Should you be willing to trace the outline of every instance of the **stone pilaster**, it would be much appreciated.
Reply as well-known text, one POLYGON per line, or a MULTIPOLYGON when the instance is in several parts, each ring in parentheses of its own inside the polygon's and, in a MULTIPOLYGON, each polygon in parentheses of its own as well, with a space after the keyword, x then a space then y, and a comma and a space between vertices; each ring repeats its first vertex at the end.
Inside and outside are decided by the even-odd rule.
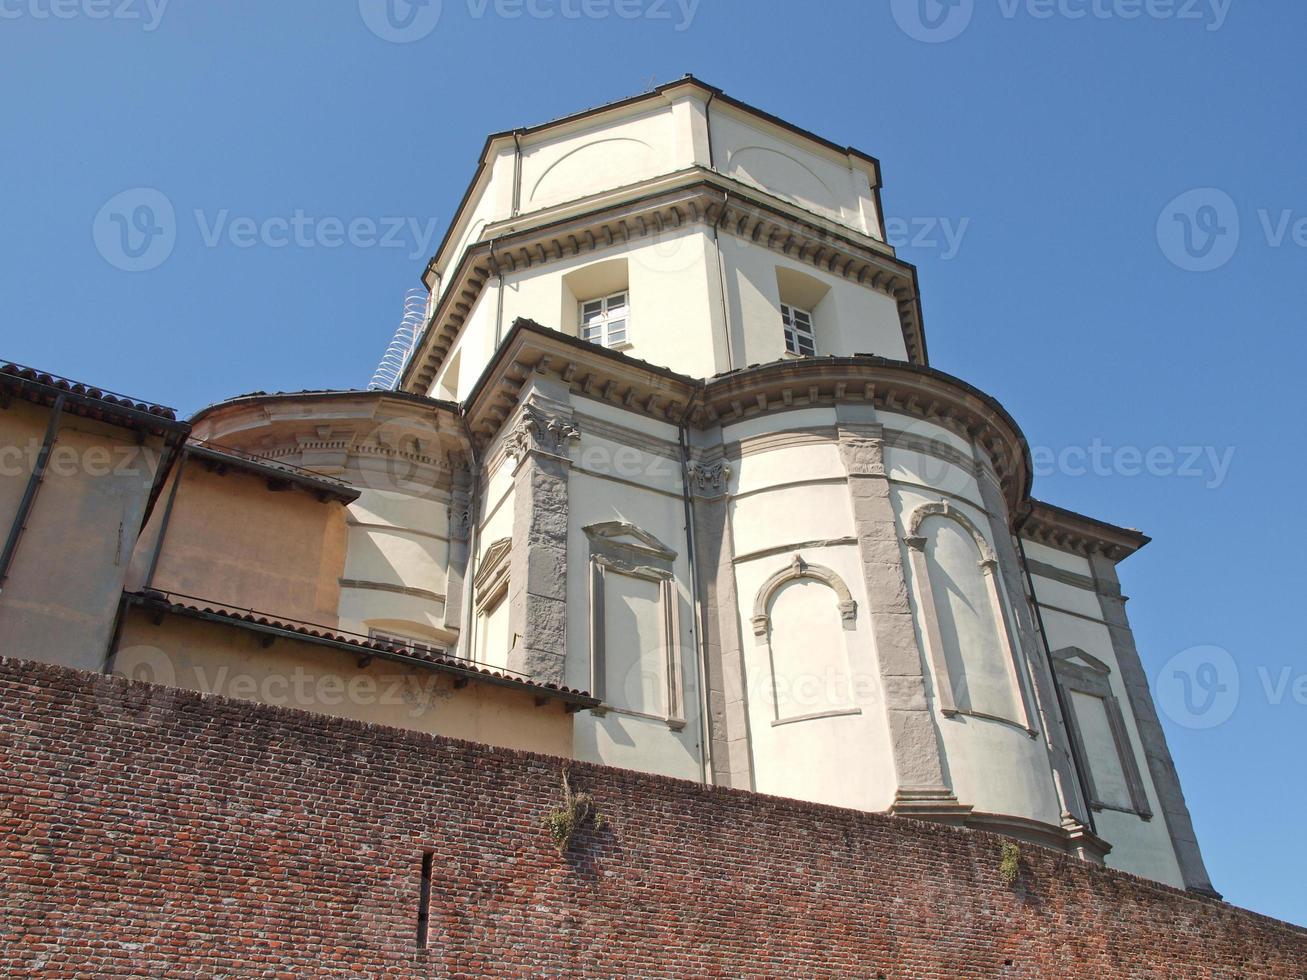
POLYGON ((1099 553, 1089 556, 1102 613, 1110 634, 1114 651, 1160 807, 1170 835, 1186 888, 1199 893, 1219 897, 1212 886, 1193 828, 1192 821, 1155 707, 1146 675, 1129 624, 1114 562, 1099 553))
POLYGON ((754 787, 749 732, 748 703, 733 558, 734 550, 729 518, 728 493, 730 466, 724 460, 711 463, 691 462, 688 474, 692 498, 695 544, 695 564, 702 609, 702 641, 705 648, 708 692, 709 730, 714 784, 750 790, 754 787))
MULTIPOLYGON (((464 602, 471 599, 464 594, 468 591, 466 583, 472 576, 469 568, 471 528, 473 514, 470 490, 470 474, 465 470, 455 471, 449 511, 448 535, 449 539, 449 555, 444 616, 444 629, 461 633, 464 622, 464 602)), ((467 651, 466 655, 471 658, 473 652, 467 651)))
POLYGON ((514 457, 514 508, 509 595, 510 630, 515 639, 509 658, 509 668, 541 683, 564 684, 567 645, 567 577, 569 445, 579 435, 568 404, 543 398, 534 398, 524 404, 508 436, 507 452, 514 457))
POLYGON ((884 461, 882 432, 879 424, 839 424, 839 450, 846 469, 876 651, 888 718, 898 787, 891 812, 942 820, 963 820, 971 807, 959 804, 946 777, 940 735, 928 703, 922 658, 912 615, 899 538, 884 461))

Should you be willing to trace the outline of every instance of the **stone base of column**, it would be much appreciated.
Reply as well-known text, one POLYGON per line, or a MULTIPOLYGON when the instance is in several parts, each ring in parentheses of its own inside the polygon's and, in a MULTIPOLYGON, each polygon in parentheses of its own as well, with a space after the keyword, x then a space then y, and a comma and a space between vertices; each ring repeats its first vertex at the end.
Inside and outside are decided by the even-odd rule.
POLYGON ((970 805, 961 804, 949 789, 899 789, 888 812, 895 815, 962 826, 973 809, 970 805))

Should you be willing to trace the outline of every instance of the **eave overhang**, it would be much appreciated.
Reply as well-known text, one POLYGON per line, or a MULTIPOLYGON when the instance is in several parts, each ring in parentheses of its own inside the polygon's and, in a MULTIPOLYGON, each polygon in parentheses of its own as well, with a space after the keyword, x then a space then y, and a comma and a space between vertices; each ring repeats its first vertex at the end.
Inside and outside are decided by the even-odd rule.
POLYGON ((636 185, 623 192, 598 195, 595 209, 577 212, 570 204, 564 216, 551 220, 516 221, 517 229, 470 245, 462 256, 402 375, 401 389, 419 394, 429 389, 487 283, 494 277, 677 231, 696 224, 722 228, 754 244, 807 263, 823 271, 885 294, 895 300, 908 358, 912 363, 928 363, 916 267, 895 257, 888 246, 703 168, 693 168, 636 185))
POLYGON ((130 607, 138 608, 158 621, 168 615, 240 629, 260 635, 269 643, 279 639, 315 645, 354 655, 364 661, 375 658, 451 675, 461 680, 508 688, 542 699, 563 702, 571 711, 598 707, 600 702, 585 692, 550 684, 541 684, 509 673, 455 658, 418 656, 382 641, 346 634, 310 624, 283 621, 258 612, 233 609, 201 600, 153 591, 124 593, 123 600, 130 607))
POLYGON ((861 354, 845 357, 817 357, 786 359, 732 372, 708 380, 696 417, 697 425, 730 424, 743 419, 796 407, 859 403, 875 406, 876 410, 906 415, 942 426, 975 443, 986 453, 1013 514, 1030 495, 1033 470, 1028 442, 1017 423, 996 399, 958 378, 928 366, 861 354))
POLYGON ((281 461, 261 457, 230 447, 192 442, 185 447, 184 452, 207 468, 221 474, 233 469, 263 478, 271 490, 296 489, 306 491, 322 501, 353 502, 359 498, 361 491, 338 480, 281 461))
POLYGON ((63 410, 71 414, 152 435, 178 437, 190 431, 190 424, 177 420, 173 409, 142 402, 95 387, 9 362, 0 362, 0 399, 7 400, 15 397, 50 409, 62 397, 63 410))
POLYGON ((488 447, 517 407, 519 392, 533 374, 564 383, 574 394, 613 404, 670 424, 706 428, 799 407, 860 403, 934 422, 971 439, 985 451, 1014 515, 1029 498, 1033 470, 1027 441, 1014 420, 995 399, 961 380, 930 367, 868 355, 789 359, 738 370, 703 382, 560 333, 525 319, 517 321, 470 395, 466 408, 470 430, 480 449, 488 447))
POLYGON ((1132 555, 1150 543, 1152 539, 1137 529, 1122 527, 1032 498, 1016 522, 1019 534, 1026 539, 1084 556, 1102 554, 1115 563, 1132 555))

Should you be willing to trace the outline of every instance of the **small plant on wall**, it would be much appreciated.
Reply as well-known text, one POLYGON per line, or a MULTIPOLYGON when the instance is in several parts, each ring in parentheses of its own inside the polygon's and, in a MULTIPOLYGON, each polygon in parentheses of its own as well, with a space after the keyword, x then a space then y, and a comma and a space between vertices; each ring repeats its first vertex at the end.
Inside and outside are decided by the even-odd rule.
POLYGON ((1009 887, 1015 884, 1020 873, 1020 863, 1021 855, 1020 848, 1015 843, 1005 842, 1002 846, 999 870, 1003 881, 1009 887))
POLYGON ((574 792, 571 786, 569 770, 564 768, 562 772, 562 782, 564 797, 562 806, 550 812, 544 819, 544 825, 550 834, 560 855, 565 855, 577 830, 588 823, 595 829, 601 829, 605 826, 606 820, 598 811, 592 795, 587 792, 574 792))

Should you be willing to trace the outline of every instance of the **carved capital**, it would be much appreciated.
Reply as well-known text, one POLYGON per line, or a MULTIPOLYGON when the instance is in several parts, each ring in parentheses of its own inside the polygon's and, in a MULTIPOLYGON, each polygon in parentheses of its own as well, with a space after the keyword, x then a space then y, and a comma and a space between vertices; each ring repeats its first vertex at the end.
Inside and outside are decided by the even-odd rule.
POLYGON ((725 492, 731 475, 733 471, 731 466, 723 460, 710 464, 695 462, 690 462, 688 466, 689 477, 693 492, 706 496, 714 496, 725 492))
POLYGON ((464 540, 469 539, 472 521, 472 509, 470 504, 461 504, 451 508, 450 523, 450 529, 451 537, 457 540, 464 540))
POLYGON ((857 605, 856 600, 849 599, 839 602, 838 607, 844 624, 847 629, 853 629, 856 622, 856 613, 857 605))
POLYGON ((858 436, 840 438, 839 446, 840 454, 847 472, 851 476, 869 476, 880 477, 885 475, 882 440, 858 436))
POLYGON ((566 458, 568 441, 579 439, 580 431, 572 421, 566 417, 550 415, 534 405, 529 404, 524 407, 521 417, 507 438, 507 454, 520 462, 529 452, 538 452, 553 456, 566 458))

